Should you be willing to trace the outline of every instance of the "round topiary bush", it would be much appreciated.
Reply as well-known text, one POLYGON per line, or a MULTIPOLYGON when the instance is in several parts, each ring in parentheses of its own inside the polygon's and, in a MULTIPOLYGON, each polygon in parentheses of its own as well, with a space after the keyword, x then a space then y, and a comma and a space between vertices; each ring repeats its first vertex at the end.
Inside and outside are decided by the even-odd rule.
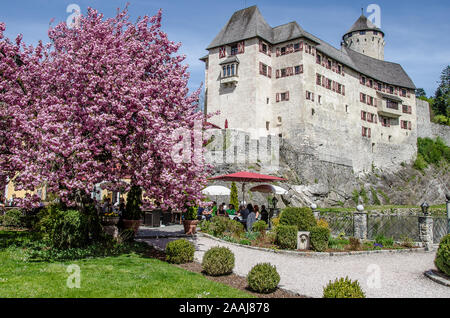
POLYGON ((170 242, 166 245, 166 259, 169 263, 180 264, 188 263, 193 261, 194 257, 195 248, 191 243, 184 239, 181 239, 170 242))
POLYGON ((307 207, 302 208, 292 207, 286 207, 282 212, 280 219, 280 225, 294 225, 298 227, 298 231, 310 231, 311 228, 317 225, 317 223, 313 213, 311 209, 307 207))
POLYGON ((217 276, 226 275, 232 273, 235 263, 235 259, 234 255, 231 250, 225 247, 215 247, 208 250, 205 254, 203 258, 202 265, 203 270, 210 276, 217 276))
POLYGON ((330 230, 329 229, 324 227, 317 226, 310 229, 310 238, 312 249, 318 252, 324 252, 328 247, 328 243, 330 234, 330 230))
POLYGON ((440 243, 439 248, 438 248, 435 260, 435 264, 438 269, 442 272, 448 276, 450 276, 450 234, 444 236, 440 243))
POLYGON ((274 291, 277 287, 280 281, 280 277, 275 267, 268 263, 261 263, 263 264, 258 264, 253 267, 249 273, 247 277, 248 285, 251 289, 259 293, 270 293, 274 291))
POLYGON ((280 248, 285 249, 296 249, 297 247, 297 235, 298 231, 296 226, 294 225, 279 225, 276 230, 276 243, 280 248))
POLYGON ((252 227, 252 230, 256 232, 261 232, 259 233, 264 234, 268 227, 267 223, 265 221, 261 220, 256 222, 255 222, 252 227))
POLYGON ((323 294, 323 298, 365 298, 365 294, 362 290, 357 279, 353 283, 348 277, 344 278, 337 279, 333 282, 330 281, 328 285, 324 289, 323 294))

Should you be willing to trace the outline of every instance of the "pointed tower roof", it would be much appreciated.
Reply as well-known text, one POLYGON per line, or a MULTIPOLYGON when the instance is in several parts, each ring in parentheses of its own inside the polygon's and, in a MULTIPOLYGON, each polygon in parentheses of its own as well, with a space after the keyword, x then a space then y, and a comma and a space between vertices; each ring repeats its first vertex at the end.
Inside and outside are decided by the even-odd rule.
POLYGON ((265 20, 256 5, 248 8, 235 12, 223 29, 220 32, 207 48, 207 50, 224 45, 255 37, 260 37, 265 40, 271 42, 272 38, 272 29, 265 20))
POLYGON ((364 14, 362 14, 346 34, 346 35, 350 33, 361 31, 365 31, 369 30, 378 31, 384 34, 384 32, 370 21, 364 14))

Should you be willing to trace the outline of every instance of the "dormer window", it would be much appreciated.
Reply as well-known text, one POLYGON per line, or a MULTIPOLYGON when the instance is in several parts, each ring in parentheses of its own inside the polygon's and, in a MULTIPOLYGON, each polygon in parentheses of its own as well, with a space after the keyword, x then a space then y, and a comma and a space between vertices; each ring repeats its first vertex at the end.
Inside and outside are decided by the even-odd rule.
POLYGON ((231 48, 231 55, 237 55, 238 53, 238 45, 236 44, 234 45, 232 45, 231 48))

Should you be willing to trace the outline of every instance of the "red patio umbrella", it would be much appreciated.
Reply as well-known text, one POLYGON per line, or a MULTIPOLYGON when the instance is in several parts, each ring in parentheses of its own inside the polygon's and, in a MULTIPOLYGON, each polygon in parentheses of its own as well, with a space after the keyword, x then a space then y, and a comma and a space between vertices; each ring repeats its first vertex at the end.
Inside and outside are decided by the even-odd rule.
POLYGON ((207 180, 214 180, 242 182, 243 201, 245 202, 245 183, 260 183, 280 181, 286 181, 286 179, 272 176, 248 172, 240 172, 221 176, 214 177, 207 180))

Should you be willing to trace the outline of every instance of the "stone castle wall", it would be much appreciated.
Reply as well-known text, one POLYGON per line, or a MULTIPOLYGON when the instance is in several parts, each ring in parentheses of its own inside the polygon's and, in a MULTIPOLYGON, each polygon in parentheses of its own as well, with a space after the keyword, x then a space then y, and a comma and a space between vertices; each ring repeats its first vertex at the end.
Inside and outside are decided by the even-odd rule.
POLYGON ((430 138, 435 139, 433 138, 439 137, 445 141, 448 146, 450 146, 450 127, 442 125, 436 124, 430 121, 430 114, 429 103, 425 101, 417 99, 417 115, 418 119, 417 121, 418 137, 423 138, 430 138))

